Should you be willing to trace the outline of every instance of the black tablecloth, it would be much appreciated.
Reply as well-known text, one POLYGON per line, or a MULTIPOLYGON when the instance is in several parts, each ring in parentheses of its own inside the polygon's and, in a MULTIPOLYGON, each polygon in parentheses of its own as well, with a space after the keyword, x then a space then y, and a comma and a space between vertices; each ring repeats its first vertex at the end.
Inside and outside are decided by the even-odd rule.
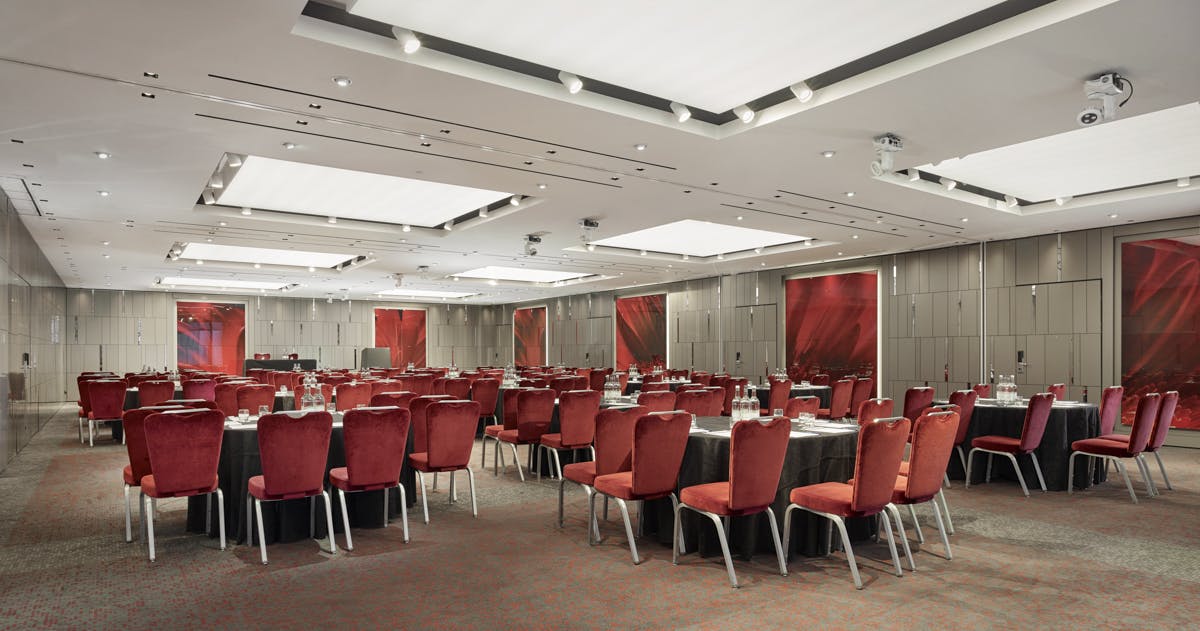
MULTIPOLYGON (((219 484, 224 494, 227 536, 240 544, 246 541, 246 515, 245 510, 249 478, 262 474, 257 432, 253 425, 233 428, 228 425, 224 433, 218 469, 219 484)), ((279 541, 286 542, 309 538, 309 499, 274 502, 263 502, 263 520, 268 544, 279 541)), ((346 500, 352 528, 383 528, 383 498, 381 490, 347 494, 346 500)), ((343 431, 337 414, 332 432, 326 464, 326 477, 329 469, 345 466, 343 431)), ((189 532, 206 532, 205 497, 189 498, 187 524, 189 532)), ((415 474, 406 461, 413 448, 412 431, 410 427, 401 479, 409 507, 416 501, 415 474)), ((389 488, 389 518, 394 519, 400 515, 399 490, 389 488)), ((326 537, 323 500, 317 497, 316 536, 326 537)), ((335 531, 340 532, 342 528, 339 502, 332 487, 327 484, 334 510, 335 531)), ((218 521, 214 513, 209 537, 216 537, 218 521)))
MULTIPOLYGON (((775 501, 772 506, 781 529, 791 490, 796 487, 831 481, 845 482, 853 477, 858 431, 790 438, 775 501)), ((730 438, 695 432, 689 438, 680 471, 677 490, 692 485, 728 480, 730 438)), ((728 543, 732 554, 746 559, 756 552, 774 554, 774 546, 768 528, 770 522, 766 515, 761 514, 732 518, 728 543)), ((827 553, 829 546, 827 520, 803 511, 794 511, 789 556, 794 552, 812 556, 827 553)), ((689 552, 699 550, 703 556, 721 555, 715 527, 708 518, 685 510, 681 517, 686 545, 689 552)), ((646 501, 644 535, 671 547, 673 514, 671 499, 646 501)), ((845 520, 853 540, 864 540, 874 533, 874 518, 845 520)), ((729 430, 728 417, 702 417, 696 423, 701 429, 729 430)))
POLYGON ((281 371, 292 371, 297 363, 302 371, 314 371, 317 367, 317 361, 314 359, 275 359, 265 360, 245 359, 243 374, 247 374, 247 370, 257 368, 281 371))
MULTIPOLYGON (((294 409, 294 398, 290 392, 286 395, 276 394, 272 412, 290 411, 294 409)), ((125 410, 135 409, 140 407, 140 398, 138 388, 127 388, 123 408, 125 410)), ((121 441, 123 436, 123 428, 121 420, 117 420, 110 423, 112 427, 114 440, 121 441)), ((182 388, 178 387, 175 392, 174 399, 183 399, 183 393, 182 388)))
MULTIPOLYGON (((831 398, 831 386, 804 386, 794 385, 790 391, 789 398, 805 396, 814 396, 820 399, 820 408, 828 408, 831 398)), ((760 387, 756 389, 756 394, 759 400, 761 409, 765 409, 769 402, 769 397, 770 391, 769 387, 760 387)))
MULTIPOLYGON (((1099 408, 1093 404, 1074 405, 1056 405, 1052 408, 1041 444, 1035 451, 1046 482, 1049 491, 1067 491, 1068 462, 1072 441, 1099 436, 1099 408)), ((992 434, 1019 438, 1024 422, 1026 404, 1006 406, 987 403, 976 403, 963 447, 964 452, 969 454, 972 438, 992 434)), ((1094 467, 1095 471, 1089 476, 1088 466, 1077 466, 1075 473, 1075 488, 1085 488, 1105 480, 1104 467, 1094 467)), ((992 477, 1017 481, 1010 459, 1003 456, 995 456, 992 477)), ((1031 457, 1017 456, 1022 474, 1031 491, 1039 488, 1031 457)), ((984 482, 987 466, 987 454, 981 452, 976 454, 972 468, 972 484, 984 482)), ((963 467, 955 453, 949 463, 947 473, 951 479, 961 480, 966 477, 963 467)))
MULTIPOLYGON (((632 395, 640 392, 643 382, 639 380, 640 381, 628 381, 623 394, 626 396, 632 395)), ((676 391, 679 386, 690 383, 689 381, 667 381, 670 391, 676 391)))

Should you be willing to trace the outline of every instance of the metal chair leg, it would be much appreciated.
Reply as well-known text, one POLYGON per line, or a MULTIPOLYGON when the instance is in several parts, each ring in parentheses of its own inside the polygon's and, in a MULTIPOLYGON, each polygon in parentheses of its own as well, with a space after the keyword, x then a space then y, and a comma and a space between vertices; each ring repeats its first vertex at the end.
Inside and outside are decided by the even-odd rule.
POLYGON ((902 546, 910 567, 910 571, 916 572, 915 562, 901 519, 899 509, 893 504, 888 503, 886 510, 890 511, 894 519, 902 546))
POLYGON ((841 518, 834 516, 827 516, 838 529, 852 575, 856 589, 863 589, 861 578, 856 563, 847 531, 844 522, 841 518))
POLYGON ((970 488, 971 484, 971 473, 974 455, 977 453, 977 449, 972 448, 968 454, 965 466, 965 488, 970 488))
POLYGON ((246 500, 246 508, 245 512, 246 518, 246 546, 254 546, 254 532, 252 520, 253 520, 253 498, 251 495, 247 495, 246 500))
POLYGON ((403 485, 399 485, 398 487, 400 498, 400 503, 402 522, 403 542, 408 543, 410 539, 409 532, 407 509, 406 492, 403 485))
POLYGON ((716 527, 719 541, 731 585, 734 589, 740 587, 738 583, 728 546, 727 538, 723 521, 719 515, 703 511, 697 511, 711 519, 716 527))
POLYGON ((1138 466, 1139 472, 1143 479, 1143 482, 1149 497, 1153 497, 1158 495, 1157 488, 1151 477, 1149 468, 1142 454, 1139 454, 1133 458, 1138 466))
POLYGON ((994 454, 988 453, 987 469, 985 476, 985 482, 990 483, 993 466, 993 458, 994 454))
POLYGON ((564 527, 564 493, 565 479, 560 477, 558 488, 558 513, 556 525, 560 529, 564 527))
POLYGON ((1118 471, 1122 475, 1128 491, 1133 503, 1137 504, 1138 502, 1134 489, 1123 464, 1119 459, 1112 459, 1118 471))
MULTIPOLYGON (((681 524, 678 524, 677 530, 678 538, 678 548, 681 554, 686 554, 686 544, 683 537, 681 524)), ((671 493, 670 498, 672 501, 673 508, 679 506, 681 503, 675 494, 671 493)), ((639 511, 639 530, 641 526, 642 515, 639 511)), ((644 502, 642 502, 643 507, 644 509, 644 502)))
POLYGON ((429 524, 429 519, 427 503, 427 491, 425 487, 422 472, 418 470, 416 473, 418 480, 418 487, 421 493, 423 514, 425 524, 429 524))
POLYGON ((143 496, 142 501, 149 502, 150 507, 147 511, 146 527, 149 559, 151 562, 155 562, 155 553, 154 520, 154 507, 155 499, 143 496))
POLYGON ((254 506, 259 538, 261 561, 264 566, 268 564, 265 536, 265 530, 263 522, 262 509, 262 504, 260 499, 254 498, 254 506))
POLYGON ((893 529, 890 517, 887 510, 884 510, 879 513, 883 518, 887 540, 892 558, 895 571, 897 577, 902 577, 903 571, 901 567, 893 529))
POLYGON ((931 502, 934 514, 935 521, 937 525, 946 553, 947 560, 952 560, 952 554, 945 525, 942 518, 936 497, 931 502))
POLYGON ((614 498, 618 505, 623 519, 632 558, 634 565, 640 564, 640 559, 637 552, 636 543, 628 510, 625 500, 618 498, 614 498))
POLYGON ((547 448, 553 457, 554 465, 554 471, 556 476, 560 479, 562 478, 562 467, 558 450, 551 448, 547 448))
MULTIPOLYGON (((1004 454, 1010 459, 1012 463, 1022 490, 1026 498, 1029 498, 1029 493, 1017 459, 1014 454, 1004 454)), ((991 455, 989 453, 989 461, 991 455)))
MULTIPOLYGON (((328 535, 329 553, 336 556, 337 550, 336 543, 334 537, 334 531, 332 515, 332 504, 330 496, 327 491, 321 490, 325 505, 326 516, 328 535)), ((347 528, 347 538, 349 541, 349 528, 347 528)))
POLYGON ((767 513, 770 525, 773 542, 775 548, 781 576, 787 576, 787 570, 784 552, 780 539, 778 524, 772 508, 768 507, 765 512, 767 513))
POLYGON ((219 487, 215 491, 217 496, 218 512, 218 519, 220 546, 220 550, 225 550, 227 542, 226 537, 225 516, 224 507, 223 492, 219 487))
POLYGON ((955 534, 955 531, 951 517, 947 501, 943 492, 940 489, 937 496, 940 499, 944 513, 945 521, 948 533, 951 535, 955 534))
POLYGON ((588 518, 590 523, 595 525, 595 539, 593 539, 593 528, 589 527, 588 530, 588 539, 589 545, 597 545, 600 541, 600 536, 595 515, 595 502, 596 496, 600 494, 594 491, 588 495, 589 514, 588 518))
POLYGON ((130 487, 128 484, 124 484, 125 520, 125 539, 126 543, 132 542, 132 529, 131 524, 132 518, 130 500, 130 487))
POLYGON ((1170 482, 1166 472, 1164 464, 1159 451, 1155 451, 1151 453, 1153 453, 1156 459, 1160 469, 1165 485, 1168 490, 1173 490, 1173 487, 1170 482))
POLYGON ((468 474, 469 489, 471 498, 472 510, 473 518, 478 516, 476 495, 473 471, 468 467, 464 467, 468 474))
MULTIPOLYGON (((449 503, 454 504, 457 500, 457 495, 455 481, 455 471, 448 472, 450 476, 449 489, 449 503)), ((435 475, 435 486, 436 484, 436 473, 435 475)))
POLYGON ((1041 490, 1043 493, 1047 492, 1045 481, 1040 467, 1039 460, 1035 452, 1030 452, 1030 457, 1031 457, 1041 490))
POLYGON ((337 488, 344 529, 344 535, 346 542, 346 548, 349 552, 353 550, 351 531, 345 497, 345 492, 343 489, 337 488))
POLYGON ((512 443, 508 443, 511 447, 515 464, 519 474, 520 479, 523 483, 525 481, 525 477, 523 471, 521 467, 519 455, 516 444, 512 443))
MULTIPOLYGON (((924 544, 924 540, 923 533, 921 529, 915 509, 915 505, 909 503, 908 507, 913 523, 916 536, 919 543, 924 544)), ((899 522, 899 516, 897 513, 896 517, 899 522)))

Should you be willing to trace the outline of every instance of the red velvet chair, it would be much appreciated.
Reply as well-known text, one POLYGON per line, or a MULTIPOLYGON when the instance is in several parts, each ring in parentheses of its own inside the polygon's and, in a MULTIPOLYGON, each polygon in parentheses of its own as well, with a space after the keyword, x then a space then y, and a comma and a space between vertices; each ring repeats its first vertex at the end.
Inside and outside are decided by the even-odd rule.
MULTIPOLYGON (((1162 395, 1153 430, 1143 453, 1149 452, 1154 454, 1163 477, 1165 485, 1168 490, 1173 490, 1160 455, 1160 449, 1163 445, 1168 434, 1179 399, 1179 393, 1175 391, 1169 391, 1162 395)), ((1130 435, 1115 434, 1101 435, 1101 437, 1123 443, 1129 443, 1130 435)), ((1142 467, 1157 495, 1157 490, 1149 473, 1148 465, 1143 456, 1141 459, 1142 467)), ((1118 397, 1117 406, 1121 403, 1118 397)))
POLYGON ((959 421, 954 440, 955 449, 960 457, 960 461, 965 471, 966 467, 966 455, 962 446, 965 441, 973 415, 973 410, 980 395, 974 390, 964 390, 951 393, 949 400, 950 404, 958 406, 959 416, 959 421))
POLYGON ((468 466, 479 416, 479 404, 473 401, 453 400, 446 399, 430 405, 426 412, 428 425, 427 452, 413 452, 409 457, 409 463, 415 471, 418 478, 418 486, 421 490, 424 524, 429 522, 427 495, 423 473, 450 472, 450 486, 449 501, 453 504, 456 500, 454 471, 467 470, 473 517, 478 515, 473 473, 468 466))
POLYGON ((371 396, 384 392, 397 392, 404 391, 400 388, 400 384, 398 381, 389 379, 380 379, 367 382, 371 387, 371 396))
POLYGON ((492 425, 498 422, 495 413, 499 392, 500 380, 484 377, 480 377, 471 384, 470 398, 480 404, 481 420, 487 419, 492 425))
POLYGON ((262 517, 262 502, 281 501, 308 498, 311 504, 318 495, 324 500, 330 554, 336 554, 331 500, 324 488, 328 450, 332 429, 332 416, 328 411, 315 411, 269 414, 260 418, 257 425, 262 474, 249 478, 246 512, 247 520, 247 545, 253 546, 253 532, 250 521, 252 516, 256 516, 262 564, 267 565, 266 540, 262 517))
POLYGON ((785 406, 785 416, 791 419, 796 419, 803 413, 808 414, 817 415, 820 408, 820 401, 818 397, 813 396, 790 397, 785 406))
POLYGON ((760 414, 765 415, 772 415, 776 409, 784 411, 794 383, 790 380, 785 379, 783 380, 771 380, 767 404, 765 408, 760 409, 760 414))
POLYGON ((725 383, 724 387, 725 391, 724 395, 722 411, 722 416, 730 416, 732 411, 732 401, 735 394, 739 391, 744 392, 749 380, 742 378, 730 378, 725 383))
POLYGON ((121 420, 123 412, 126 390, 126 383, 122 380, 94 380, 83 382, 88 389, 90 409, 88 413, 89 446, 93 446, 97 424, 121 420))
POLYGON ((435 375, 427 373, 416 374, 411 377, 411 386, 407 390, 415 392, 420 396, 435 394, 433 386, 435 375))
POLYGON ((907 505, 912 515, 919 542, 925 543, 916 519, 915 505, 930 502, 948 560, 953 558, 948 538, 946 523, 943 519, 937 499, 942 497, 942 481, 954 446, 954 442, 960 422, 959 413, 951 411, 940 411, 921 415, 913 425, 907 470, 896 478, 889 509, 892 513, 911 570, 916 572, 915 563, 903 527, 897 505, 907 505))
MULTIPOLYGON (((140 487, 141 479, 151 473, 149 455, 146 449, 144 426, 145 419, 152 414, 167 410, 187 409, 182 406, 174 405, 161 405, 158 406, 138 408, 125 411, 122 416, 123 430, 129 463, 123 470, 125 513, 125 539, 127 543, 132 541, 130 487, 140 487)), ((144 531, 145 518, 143 510, 139 523, 144 531)), ((139 510, 142 511, 143 505, 139 500, 139 510)))
POLYGON ((162 411, 151 415, 145 419, 143 431, 151 473, 140 479, 141 497, 150 561, 155 561, 154 517, 157 499, 182 498, 208 494, 211 508, 211 494, 216 493, 219 519, 218 528, 221 550, 226 548, 223 492, 219 489, 217 473, 225 420, 219 411, 188 409, 162 411))
POLYGON ((701 391, 705 390, 706 387, 700 384, 692 383, 680 383, 675 388, 674 392, 679 393, 691 390, 701 391))
MULTIPOLYGON (((1103 388, 1100 404, 1100 425, 1099 436, 1103 438, 1114 438, 1127 440, 1127 435, 1118 435, 1113 433, 1120 417, 1124 390, 1121 385, 1103 388)), ((1165 397, 1160 403, 1160 409, 1165 401, 1165 397)))
MULTIPOLYGON (((662 412, 675 410, 677 394, 669 390, 657 391, 641 391, 638 395, 637 400, 637 404, 646 408, 648 412, 662 412)), ((705 397, 707 400, 707 393, 705 397)))
MULTIPOLYGON (((633 430, 636 420, 648 412, 644 407, 638 406, 630 408, 613 408, 601 410, 596 414, 594 442, 594 457, 592 461, 568 464, 564 468, 559 484, 558 527, 563 528, 563 506, 565 481, 569 480, 580 485, 589 499, 594 492, 593 484, 596 476, 630 470, 633 441, 633 430)), ((595 531, 595 538, 600 539, 594 512, 589 512, 588 519, 589 529, 595 531)), ((593 538, 589 532, 589 542, 593 538)))
POLYGON ((628 373, 622 372, 617 374, 617 378, 620 391, 623 395, 626 393, 628 385, 629 377, 628 373))
POLYGON ((429 406, 440 401, 452 400, 452 396, 443 395, 430 395, 418 396, 410 400, 409 405, 413 434, 413 452, 428 452, 427 441, 427 411, 429 406))
POLYGON ((399 488, 404 543, 409 541, 406 494, 399 478, 402 467, 410 425, 410 411, 403 408, 385 407, 381 408, 364 408, 349 410, 343 416, 344 447, 346 466, 330 469, 329 482, 338 492, 347 550, 353 550, 349 519, 345 498, 346 493, 382 490, 384 509, 384 527, 387 527, 389 506, 388 488, 399 488))
MULTIPOLYGON (((853 417, 857 414, 863 402, 870 398, 873 391, 873 379, 864 377, 856 380, 853 384, 849 410, 850 416, 853 417)), ((886 416, 892 416, 889 412, 886 416)))
POLYGON ((1074 441, 1071 445, 1072 452, 1069 459, 1068 476, 1068 493, 1074 493, 1073 476, 1076 456, 1081 455, 1089 456, 1114 462, 1124 481, 1132 501, 1137 505, 1138 499, 1121 459, 1130 458, 1135 461, 1143 478, 1148 497, 1154 497, 1155 491, 1143 455, 1145 449, 1149 442, 1161 404, 1161 396, 1157 393, 1148 393, 1139 399, 1129 439, 1123 442, 1098 437, 1074 441))
POLYGON ((470 400, 471 387, 471 382, 468 378, 445 378, 443 382, 443 393, 449 395, 455 399, 462 400, 470 400))
POLYGON ((1027 407, 1023 428, 1019 438, 995 435, 979 436, 972 440, 972 448, 968 454, 965 486, 969 489, 971 482, 971 468, 973 457, 978 450, 988 454, 988 465, 986 478, 990 483, 993 455, 997 454, 1005 456, 1012 462, 1025 497, 1029 495, 1016 455, 1030 454, 1041 490, 1046 491, 1045 483, 1036 454, 1034 450, 1040 445, 1054 400, 1053 394, 1040 393, 1032 396, 1027 407))
POLYGON ((704 386, 710 386, 713 377, 712 373, 706 372, 694 372, 691 376, 691 382, 704 386))
POLYGON ((977 384, 972 387, 973 391, 977 394, 979 398, 991 398, 991 384, 977 384))
POLYGON ((88 383, 91 381, 107 379, 111 377, 84 373, 77 377, 77 387, 79 398, 77 402, 78 406, 78 435, 81 445, 84 441, 82 435, 83 424, 92 410, 91 409, 88 383))
POLYGON ((675 493, 679 471, 691 426, 690 414, 679 412, 645 414, 634 423, 631 465, 628 471, 598 475, 593 482, 594 492, 589 499, 589 515, 595 515, 594 505, 597 494, 615 499, 621 511, 633 561, 636 566, 640 561, 626 502, 651 500, 670 496, 674 508, 678 506, 678 499, 675 493))
POLYGON ((877 514, 882 516, 897 577, 902 574, 889 516, 885 508, 891 500, 905 446, 909 437, 910 421, 902 417, 882 419, 860 428, 856 453, 854 483, 828 482, 794 488, 790 494, 790 503, 785 513, 784 528, 784 549, 788 549, 791 532, 791 518, 793 510, 803 510, 828 519, 837 526, 856 588, 863 589, 861 580, 844 520, 851 517, 866 517, 877 514))
POLYGON ((666 382, 646 382, 644 381, 640 390, 642 392, 661 392, 665 391, 670 392, 670 384, 666 382))
POLYGON ((846 417, 849 413, 849 407, 852 394, 854 381, 847 379, 843 379, 836 382, 832 388, 830 403, 830 408, 820 408, 817 414, 818 418, 827 419, 841 419, 846 417))
POLYGON ((709 416, 708 412, 711 412, 711 394, 702 388, 700 389, 683 391, 675 393, 675 397, 674 406, 663 410, 649 410, 652 411, 659 411, 680 410, 698 416, 709 416))
POLYGON ((559 412, 560 433, 543 433, 538 444, 538 448, 549 453, 553 458, 555 476, 562 478, 562 467, 559 455, 560 450, 590 449, 594 438, 595 428, 595 419, 600 407, 601 393, 586 389, 567 391, 560 393, 558 406, 559 412))
POLYGON ((550 381, 549 387, 554 390, 559 396, 564 392, 575 389, 575 375, 570 376, 556 377, 550 381))
POLYGON ((903 416, 911 420, 918 418, 924 410, 932 405, 935 394, 934 388, 930 387, 913 387, 906 390, 904 399, 903 416))
POLYGON ((236 403, 235 416, 237 409, 246 409, 253 415, 257 415, 261 406, 267 406, 267 410, 273 410, 275 401, 275 388, 259 384, 243 384, 236 389, 236 403))
MULTIPOLYGON (((320 382, 331 385, 335 387, 344 383, 349 383, 352 378, 339 374, 331 374, 323 376, 319 380, 320 382)), ((412 389, 407 387, 403 387, 403 382, 398 390, 405 391, 411 391, 412 389)))
POLYGON ((1061 383, 1058 383, 1047 386, 1047 392, 1054 395, 1056 401, 1062 401, 1066 399, 1066 385, 1061 383))
POLYGON ((607 373, 599 370, 593 370, 589 376, 589 388, 596 391, 602 392, 607 378, 607 373))
POLYGON ((831 381, 830 375, 826 374, 815 374, 810 380, 810 384, 816 386, 826 386, 830 385, 831 381))
POLYGON ((770 530, 776 551, 780 574, 786 577, 787 569, 775 515, 770 506, 776 495, 791 428, 790 421, 785 417, 776 417, 769 422, 737 422, 731 431, 729 458, 729 480, 689 486, 682 489, 674 511, 673 544, 673 564, 677 564, 683 544, 681 534, 681 511, 685 508, 707 516, 715 525, 731 585, 735 588, 739 587, 728 546, 725 529, 731 517, 753 515, 766 512, 770 523, 770 530))
MULTIPOLYGON (((236 416, 238 408, 237 401, 237 392, 238 388, 248 384, 236 383, 216 383, 214 390, 214 401, 219 409, 227 416, 236 416)), ((273 389, 269 384, 262 384, 273 389)))
POLYGON ((359 406, 365 406, 369 404, 372 394, 372 385, 367 382, 352 382, 337 385, 334 390, 334 400, 336 404, 336 410, 340 412, 353 409, 359 406))
POLYGON ((883 418, 892 417, 894 413, 894 401, 889 398, 877 398, 862 401, 855 417, 860 425, 865 425, 873 422, 878 419, 883 418))
POLYGON ((182 384, 182 388, 183 398, 198 399, 205 399, 211 401, 215 401, 215 389, 218 382, 214 380, 203 379, 197 380, 190 380, 182 384))
POLYGON ((370 402, 370 407, 391 406, 399 407, 406 410, 410 410, 411 402, 417 398, 417 394, 410 392, 400 392, 393 391, 389 392, 382 392, 372 395, 370 402))
POLYGON ((173 398, 175 391, 175 385, 173 381, 159 380, 147 380, 141 382, 138 386, 138 395, 139 407, 153 406, 160 405, 162 402, 173 398))
POLYGON ((445 384, 446 378, 438 376, 434 376, 431 387, 431 394, 446 394, 445 389, 445 384))
POLYGON ((517 449, 517 445, 529 445, 534 466, 540 474, 540 464, 537 458, 537 452, 533 446, 539 443, 542 435, 546 433, 551 423, 555 405, 555 393, 551 388, 522 390, 518 396, 517 421, 517 429, 503 430, 496 434, 497 440, 509 444, 512 450, 514 459, 521 481, 525 480, 517 449))
POLYGON ((496 441, 496 449, 494 455, 493 474, 497 476, 500 469, 505 466, 503 453, 498 436, 501 431, 516 430, 518 426, 517 421, 517 414, 519 399, 519 395, 523 388, 508 388, 503 391, 501 403, 502 409, 502 418, 498 420, 501 423, 485 426, 483 436, 481 440, 481 467, 486 467, 486 444, 489 439, 496 441))
POLYGON ((708 405, 706 412, 703 416, 721 416, 724 403, 725 391, 724 387, 709 386, 704 389, 709 394, 708 405))

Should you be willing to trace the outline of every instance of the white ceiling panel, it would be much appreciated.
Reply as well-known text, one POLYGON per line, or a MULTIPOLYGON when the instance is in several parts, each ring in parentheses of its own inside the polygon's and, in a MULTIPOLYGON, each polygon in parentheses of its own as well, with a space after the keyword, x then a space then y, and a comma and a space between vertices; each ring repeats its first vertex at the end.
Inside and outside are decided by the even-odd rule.
POLYGON ((331 267, 352 258, 350 255, 331 253, 273 249, 203 243, 190 243, 184 246, 181 258, 190 260, 219 261, 245 263, 257 263, 271 265, 296 266, 331 267))
POLYGON ((499 266, 487 266, 462 272, 454 275, 463 278, 473 278, 495 280, 502 280, 526 282, 553 282, 569 280, 589 275, 589 273, 570 272, 525 268, 518 268, 499 266))
POLYGON ((698 256, 708 256, 802 241, 807 237, 703 221, 688 219, 594 241, 597 245, 622 248, 698 256))

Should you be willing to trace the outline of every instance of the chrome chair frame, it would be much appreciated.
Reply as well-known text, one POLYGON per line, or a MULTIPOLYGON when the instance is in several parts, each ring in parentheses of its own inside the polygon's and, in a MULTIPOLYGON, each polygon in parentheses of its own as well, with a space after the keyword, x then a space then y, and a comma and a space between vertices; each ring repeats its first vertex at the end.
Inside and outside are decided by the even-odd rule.
MULTIPOLYGON (((1029 491, 1020 469, 1016 454, 1008 452, 991 450, 975 447, 968 452, 966 471, 965 488, 970 488, 971 482, 971 469, 973 462, 973 458, 976 452, 988 453, 988 463, 984 482, 990 483, 993 459, 993 455, 1002 455, 1008 457, 1012 463, 1022 490, 1027 499, 1029 495, 1029 491)), ((1032 460, 1042 493, 1047 491, 1043 475, 1035 452, 1031 451, 1029 454, 1032 460)))
MULTIPOLYGON (((728 539, 731 522, 729 516, 723 516, 694 507, 680 501, 675 504, 674 509, 673 542, 673 554, 672 563, 677 566, 680 554, 686 554, 682 537, 681 513, 684 508, 705 516, 712 520, 716 528, 730 582, 733 588, 739 588, 728 544, 728 539)), ((772 509, 768 506, 764 511, 768 514, 771 532, 781 576, 787 576, 787 567, 779 534, 777 521, 772 509)))

